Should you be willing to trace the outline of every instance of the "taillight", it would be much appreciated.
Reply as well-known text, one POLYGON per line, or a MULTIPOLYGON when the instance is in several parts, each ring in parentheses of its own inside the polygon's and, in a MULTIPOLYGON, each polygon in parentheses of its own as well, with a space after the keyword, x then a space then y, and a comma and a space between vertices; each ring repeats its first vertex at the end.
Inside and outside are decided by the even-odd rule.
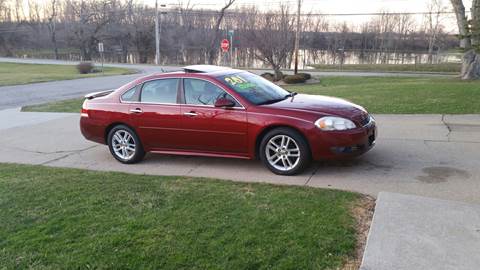
POLYGON ((81 117, 89 117, 87 106, 87 101, 86 99, 83 103, 81 111, 81 117))

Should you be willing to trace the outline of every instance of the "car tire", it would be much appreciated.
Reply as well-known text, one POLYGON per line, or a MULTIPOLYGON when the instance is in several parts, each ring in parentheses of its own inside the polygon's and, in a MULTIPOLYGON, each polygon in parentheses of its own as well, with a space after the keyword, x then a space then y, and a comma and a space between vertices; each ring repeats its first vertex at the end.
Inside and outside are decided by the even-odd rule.
POLYGON ((259 150, 259 154, 260 158, 267 168, 277 175, 295 175, 304 171, 310 163, 311 159, 311 153, 307 142, 301 134, 290 128, 277 128, 268 132, 262 139, 259 150))
POLYGON ((145 154, 143 147, 139 138, 135 131, 125 125, 118 125, 111 129, 107 136, 109 149, 113 157, 120 162, 126 164, 131 164, 136 163, 140 161, 144 158, 145 154))

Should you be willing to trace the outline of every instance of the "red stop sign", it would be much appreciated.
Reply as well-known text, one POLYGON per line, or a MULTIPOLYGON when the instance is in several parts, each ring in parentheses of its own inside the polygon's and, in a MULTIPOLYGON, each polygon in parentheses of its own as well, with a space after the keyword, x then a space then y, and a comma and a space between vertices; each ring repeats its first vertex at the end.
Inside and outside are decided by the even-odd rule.
POLYGON ((223 39, 221 42, 221 47, 222 51, 226 52, 228 51, 230 47, 230 43, 227 39, 223 39))

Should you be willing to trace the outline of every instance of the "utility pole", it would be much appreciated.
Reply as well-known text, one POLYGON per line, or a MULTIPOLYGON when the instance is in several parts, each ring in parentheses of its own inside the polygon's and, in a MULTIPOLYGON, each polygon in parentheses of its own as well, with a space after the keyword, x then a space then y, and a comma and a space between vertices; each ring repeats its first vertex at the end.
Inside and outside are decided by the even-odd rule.
MULTIPOLYGON (((160 65, 160 25, 159 20, 160 20, 159 16, 158 7, 158 0, 156 0, 155 3, 155 36, 156 46, 155 63, 156 65, 160 65)), ((160 8, 162 8, 166 7, 166 5, 161 3, 160 8)), ((166 14, 166 12, 160 12, 160 16, 162 14, 166 14)))
POLYGON ((156 0, 155 3, 155 33, 156 49, 155 60, 155 64, 158 65, 160 64, 160 46, 159 41, 160 43, 159 36, 159 25, 158 6, 158 0, 156 0))
POLYGON ((300 20, 301 4, 302 0, 297 0, 298 4, 297 11, 297 21, 295 37, 295 43, 294 54, 295 52, 294 74, 297 74, 298 72, 298 57, 299 49, 300 31, 300 20))

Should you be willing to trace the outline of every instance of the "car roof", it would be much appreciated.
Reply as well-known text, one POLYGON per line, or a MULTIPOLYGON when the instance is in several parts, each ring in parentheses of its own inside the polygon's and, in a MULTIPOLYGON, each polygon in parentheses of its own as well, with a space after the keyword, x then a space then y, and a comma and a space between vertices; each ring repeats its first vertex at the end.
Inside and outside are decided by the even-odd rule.
POLYGON ((153 73, 137 79, 133 83, 135 84, 142 83, 148 80, 157 79, 175 76, 175 75, 190 74, 194 75, 197 74, 200 76, 205 76, 214 77, 223 76, 231 74, 235 74, 241 72, 245 72, 247 71, 225 67, 210 65, 192 65, 183 67, 181 71, 178 70, 174 71, 159 73, 153 73))

